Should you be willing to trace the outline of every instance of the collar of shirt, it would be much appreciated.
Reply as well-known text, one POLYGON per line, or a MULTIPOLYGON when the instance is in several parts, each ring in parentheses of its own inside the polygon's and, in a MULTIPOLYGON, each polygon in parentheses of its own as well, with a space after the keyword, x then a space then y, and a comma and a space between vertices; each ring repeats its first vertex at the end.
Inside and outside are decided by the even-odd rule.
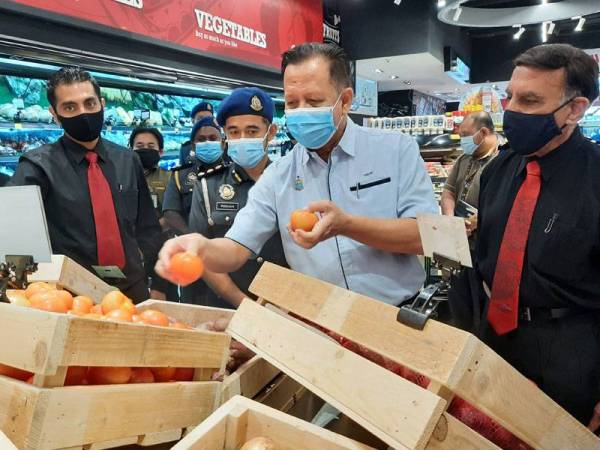
MULTIPOLYGON (((247 173, 242 167, 234 163, 232 173, 233 177, 237 184, 240 185, 245 182, 255 182, 247 173)), ((269 159, 268 159, 264 170, 273 162, 269 159)))
MULTIPOLYGON (((67 136, 63 134, 61 141, 64 147, 78 165, 82 162, 85 158, 85 154, 89 150, 77 143, 67 136)), ((94 150, 97 153, 100 160, 105 161, 107 160, 107 156, 104 147, 102 138, 99 138, 98 142, 94 150)))
MULTIPOLYGON (((566 160, 573 157, 573 152, 584 142, 585 138, 581 132, 579 127, 576 127, 572 134, 567 141, 546 156, 538 159, 541 169, 541 173, 543 181, 547 181, 563 167, 566 160)), ((519 175, 524 174, 527 163, 530 159, 524 157, 519 165, 517 172, 519 175)))
MULTIPOLYGON (((354 157, 356 152, 355 145, 356 140, 355 139, 357 125, 348 117, 347 118, 346 127, 343 135, 340 141, 336 147, 340 149, 349 156, 354 157)), ((311 151, 302 146, 298 144, 303 151, 304 152, 302 161, 303 165, 306 165, 310 159, 315 157, 319 158, 317 152, 311 151)))

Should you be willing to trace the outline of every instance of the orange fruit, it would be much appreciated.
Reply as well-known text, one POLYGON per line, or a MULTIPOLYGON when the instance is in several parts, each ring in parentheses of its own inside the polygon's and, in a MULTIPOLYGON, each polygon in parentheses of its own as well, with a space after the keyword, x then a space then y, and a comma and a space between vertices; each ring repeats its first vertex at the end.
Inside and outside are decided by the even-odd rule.
POLYGON ((135 323, 143 323, 143 322, 139 314, 135 314, 133 315, 132 316, 132 322, 135 323))
POLYGON ((132 314, 131 314, 127 311, 123 309, 116 309, 107 313, 105 316, 106 319, 114 321, 129 322, 133 321, 132 320, 132 314))
POLYGON ((139 315, 142 322, 148 325, 164 326, 165 327, 169 326, 169 321, 168 316, 161 312, 156 310, 149 309, 144 311, 139 315))
POLYGON ((47 283, 43 282, 36 282, 29 284, 25 291, 25 295, 29 298, 35 294, 42 291, 47 290, 53 290, 54 288, 47 283))
POLYGON ((64 385, 69 386, 82 385, 84 380, 86 377, 88 368, 81 366, 72 366, 68 367, 64 385))
POLYGON ((191 284, 200 278, 204 271, 204 264, 201 258, 189 252, 180 252, 171 257, 169 270, 172 275, 173 279, 178 284, 184 286, 191 284))
POLYGON ((123 303, 123 304, 120 309, 122 309, 128 312, 132 315, 137 314, 137 309, 136 307, 130 299, 127 299, 127 301, 123 303))
POLYGON ((92 299, 88 297, 84 296, 78 296, 73 298, 73 302, 71 310, 72 313, 78 315, 82 315, 90 313, 94 305, 94 303, 92 299))
POLYGON ((188 329, 186 330, 193 329, 193 328, 181 322, 175 321, 177 322, 170 323, 169 326, 170 328, 183 329, 188 329))
POLYGON ((173 380, 177 369, 173 367, 168 367, 164 368, 150 368, 153 374, 156 382, 167 382, 173 380))
POLYGON ((103 297, 101 304, 103 314, 106 314, 114 309, 118 309, 122 308, 124 304, 130 301, 126 296, 119 291, 112 291, 107 294, 103 297))
POLYGON ((41 291, 31 296, 30 301, 33 308, 51 312, 64 313, 68 312, 69 308, 64 296, 59 293, 61 291, 51 290, 44 290, 46 291, 41 291))
POLYGON ((87 374, 88 383, 93 385, 108 384, 124 384, 128 383, 132 375, 132 369, 129 367, 89 367, 87 374))
POLYGON ((8 365, 0 364, 0 375, 1 375, 16 379, 23 381, 26 381, 28 378, 33 376, 32 372, 25 371, 8 365))
POLYGON ((69 292, 65 290, 55 290, 55 295, 59 298, 63 299, 69 310, 72 309, 73 305, 73 297, 70 292, 69 292))
POLYGON ((192 381, 194 376, 194 369, 192 368, 177 368, 173 377, 174 380, 179 381, 192 381))
POLYGON ((132 374, 131 378, 129 382, 132 383, 154 383, 155 379, 153 372, 148 368, 132 368, 132 374))
POLYGON ((101 304, 96 304, 91 308, 90 313, 102 316, 105 313, 103 313, 101 304))
POLYGON ((6 291, 6 295, 10 303, 14 305, 21 306, 30 307, 31 303, 27 297, 24 290, 8 289, 6 291))
POLYGON ((312 231, 317 222, 318 222, 319 218, 315 213, 304 210, 296 210, 292 213, 291 218, 290 225, 293 230, 301 229, 307 232, 312 231))

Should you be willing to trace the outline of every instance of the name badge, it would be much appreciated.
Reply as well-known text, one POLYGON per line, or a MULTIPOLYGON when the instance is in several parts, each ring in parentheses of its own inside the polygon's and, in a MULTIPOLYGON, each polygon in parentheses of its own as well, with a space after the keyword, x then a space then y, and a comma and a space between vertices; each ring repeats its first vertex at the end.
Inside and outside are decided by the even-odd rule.
POLYGON ((217 210, 226 211, 235 211, 239 210, 239 203, 218 202, 216 204, 216 208, 217 210))

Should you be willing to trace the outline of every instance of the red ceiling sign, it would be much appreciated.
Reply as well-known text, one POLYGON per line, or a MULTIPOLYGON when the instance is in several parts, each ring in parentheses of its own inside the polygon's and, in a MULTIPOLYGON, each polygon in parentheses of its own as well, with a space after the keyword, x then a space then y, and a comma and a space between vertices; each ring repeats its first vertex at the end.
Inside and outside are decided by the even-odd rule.
POLYGON ((295 44, 310 41, 323 41, 323 16, 321 0, 52 0, 12 0, 10 1, 32 7, 38 10, 52 12, 64 17, 74 18, 133 33, 139 36, 155 39, 231 59, 235 59, 256 65, 279 68, 282 53, 295 44))

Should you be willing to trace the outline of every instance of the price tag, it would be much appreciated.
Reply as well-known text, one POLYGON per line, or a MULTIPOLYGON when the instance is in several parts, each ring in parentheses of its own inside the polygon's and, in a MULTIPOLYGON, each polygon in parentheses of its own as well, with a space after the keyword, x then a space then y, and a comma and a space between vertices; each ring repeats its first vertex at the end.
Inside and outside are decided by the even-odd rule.
POLYGON ((21 123, 15 123, 15 124, 14 128, 18 130, 24 129, 23 128, 23 124, 21 123))

